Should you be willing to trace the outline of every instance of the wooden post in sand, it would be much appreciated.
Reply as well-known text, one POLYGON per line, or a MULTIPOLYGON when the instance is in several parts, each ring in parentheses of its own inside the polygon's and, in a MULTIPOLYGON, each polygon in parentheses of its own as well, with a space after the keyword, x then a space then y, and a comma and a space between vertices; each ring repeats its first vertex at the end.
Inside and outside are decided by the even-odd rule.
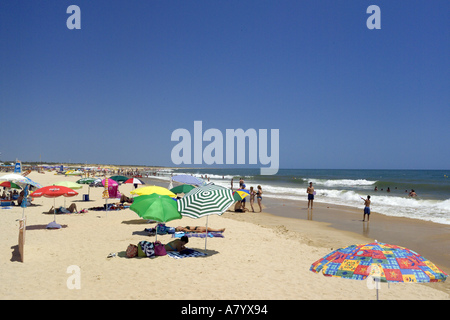
POLYGON ((19 220, 19 232, 18 243, 21 262, 24 262, 24 248, 25 242, 26 224, 26 218, 24 218, 19 220))

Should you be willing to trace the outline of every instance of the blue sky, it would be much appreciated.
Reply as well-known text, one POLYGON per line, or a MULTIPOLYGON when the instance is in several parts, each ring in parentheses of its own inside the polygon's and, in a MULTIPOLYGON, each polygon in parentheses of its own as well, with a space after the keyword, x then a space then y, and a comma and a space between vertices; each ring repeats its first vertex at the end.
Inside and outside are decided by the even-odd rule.
POLYGON ((183 127, 193 134, 194 120, 203 121, 203 129, 216 128, 225 134, 225 129, 279 129, 280 168, 450 169, 450 104, 450 44, 448 15, 450 2, 441 0, 427 1, 336 0, 330 1, 201 0, 191 1, 122 0, 118 1, 50 1, 0 0, 0 101, 1 121, 0 160, 40 161, 153 165, 172 166, 171 150, 178 143, 171 141, 172 131, 183 127), (81 8, 81 30, 70 30, 66 27, 67 7, 74 4, 81 8), (367 7, 374 4, 381 8, 381 30, 370 30, 366 27, 367 7))

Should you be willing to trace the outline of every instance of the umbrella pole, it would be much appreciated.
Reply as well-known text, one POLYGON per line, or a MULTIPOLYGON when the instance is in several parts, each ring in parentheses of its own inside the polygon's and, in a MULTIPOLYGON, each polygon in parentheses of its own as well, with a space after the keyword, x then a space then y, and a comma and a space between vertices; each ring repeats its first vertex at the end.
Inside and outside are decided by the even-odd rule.
POLYGON ((209 215, 207 215, 206 227, 205 242, 205 252, 206 250, 207 245, 208 231, 208 221, 209 215))

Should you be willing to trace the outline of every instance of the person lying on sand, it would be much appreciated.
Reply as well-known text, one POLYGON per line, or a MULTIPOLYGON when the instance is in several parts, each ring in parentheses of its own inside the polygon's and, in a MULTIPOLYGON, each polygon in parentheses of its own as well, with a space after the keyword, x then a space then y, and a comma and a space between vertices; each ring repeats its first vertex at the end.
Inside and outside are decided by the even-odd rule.
POLYGON ((132 198, 128 197, 123 194, 122 195, 120 199, 120 203, 122 204, 124 203, 128 203, 132 204, 134 200, 134 198, 132 198))
POLYGON ((166 244, 165 247, 166 251, 177 251, 179 252, 187 248, 184 246, 189 242, 189 238, 186 236, 184 236, 179 239, 174 240, 166 244))
MULTIPOLYGON (((56 214, 69 213, 77 213, 78 211, 75 203, 73 203, 68 207, 70 208, 65 208, 61 206, 61 207, 56 209, 56 214)), ((52 206, 50 210, 49 209, 48 214, 53 214, 54 212, 54 207, 52 206)))
MULTIPOLYGON (((185 227, 179 226, 175 228, 175 231, 180 232, 192 232, 201 233, 206 232, 206 227, 202 226, 187 226, 185 227)), ((224 232, 226 228, 222 228, 220 229, 208 227, 208 232, 224 232)))

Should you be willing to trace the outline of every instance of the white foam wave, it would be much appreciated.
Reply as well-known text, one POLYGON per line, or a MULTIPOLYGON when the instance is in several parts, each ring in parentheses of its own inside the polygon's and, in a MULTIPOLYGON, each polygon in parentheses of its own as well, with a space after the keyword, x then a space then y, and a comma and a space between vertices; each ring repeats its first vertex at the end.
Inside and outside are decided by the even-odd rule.
MULTIPOLYGON (((393 196, 379 196, 375 195, 371 197, 371 207, 373 211, 390 216, 414 218, 444 224, 450 224, 450 199, 444 200, 426 200, 414 198, 393 196)), ((361 195, 354 191, 350 190, 321 189, 316 189, 315 202, 343 205, 363 209, 364 203, 361 197, 366 197, 366 195, 361 195)), ((266 187, 264 190, 267 197, 282 199, 297 200, 307 201, 306 188, 293 188, 284 193, 282 187, 266 187)))
POLYGON ((337 179, 333 180, 325 179, 316 179, 312 178, 314 179, 304 179, 309 182, 313 182, 313 185, 329 187, 337 187, 341 186, 345 187, 364 186, 369 186, 373 185, 377 182, 364 179, 337 179))

